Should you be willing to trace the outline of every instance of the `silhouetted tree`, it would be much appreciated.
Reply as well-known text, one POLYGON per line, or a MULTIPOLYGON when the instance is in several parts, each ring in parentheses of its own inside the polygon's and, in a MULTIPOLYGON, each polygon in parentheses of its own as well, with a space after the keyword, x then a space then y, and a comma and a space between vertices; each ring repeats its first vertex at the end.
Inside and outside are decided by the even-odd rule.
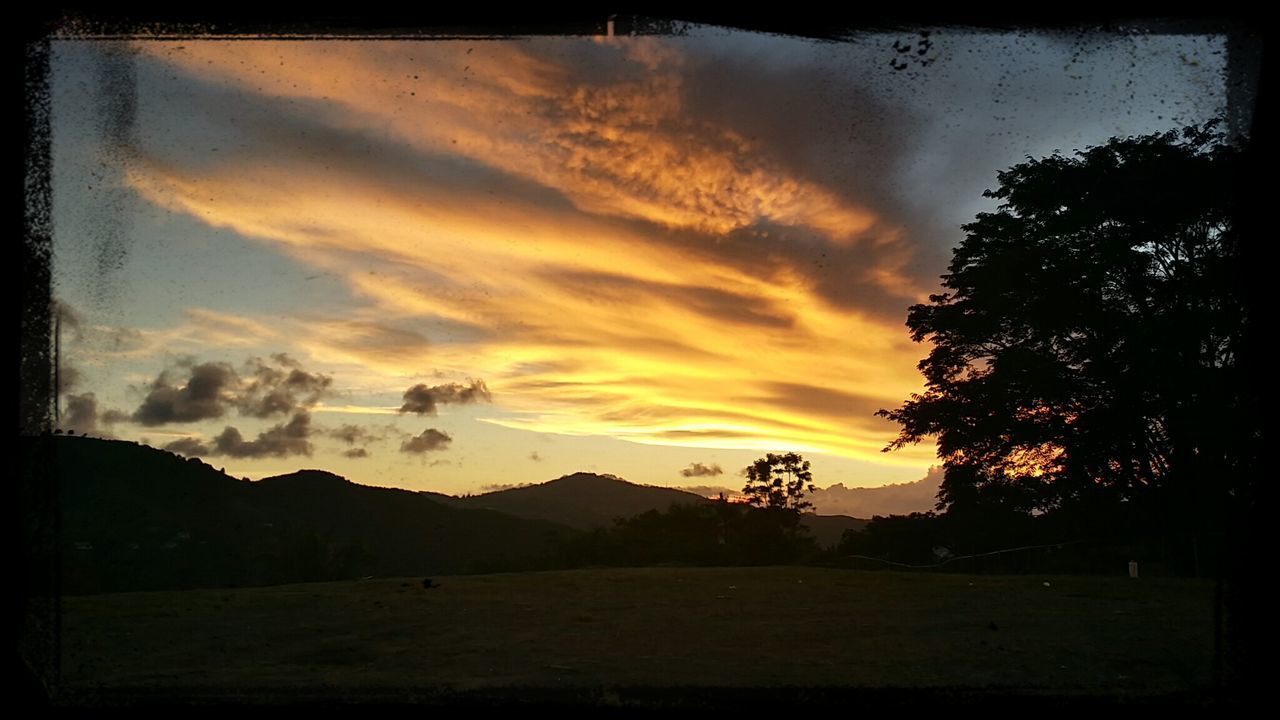
POLYGON ((761 508, 799 512, 813 505, 804 499, 806 493, 815 491, 809 462, 796 452, 782 454, 769 453, 763 458, 757 460, 745 469, 747 482, 743 490, 751 505, 761 508))
POLYGON ((1240 239, 1233 223, 1241 152, 1223 142, 1212 123, 1175 132, 1112 141, 1065 157, 1059 154, 1023 163, 999 174, 999 189, 984 193, 1002 204, 971 222, 942 282, 946 291, 910 308, 907 321, 913 340, 933 344, 920 366, 927 388, 896 409, 878 412, 903 426, 889 451, 935 435, 946 473, 939 495, 940 510, 994 503, 1023 512, 1046 511, 1069 505, 1137 501, 1158 509, 1174 524, 1214 515, 1226 498, 1242 444, 1257 442, 1261 431, 1241 409, 1247 389, 1236 368, 1246 313, 1239 281, 1234 276, 1240 239))

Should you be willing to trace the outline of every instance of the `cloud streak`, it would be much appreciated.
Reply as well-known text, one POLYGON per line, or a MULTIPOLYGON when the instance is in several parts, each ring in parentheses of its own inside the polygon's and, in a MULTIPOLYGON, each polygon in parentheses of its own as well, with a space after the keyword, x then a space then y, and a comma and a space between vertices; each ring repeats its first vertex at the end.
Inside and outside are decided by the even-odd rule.
MULTIPOLYGON (((895 464, 924 466, 933 448, 912 448, 887 458, 879 453, 896 428, 871 414, 921 390, 915 363, 928 350, 910 343, 902 326, 905 308, 933 289, 960 220, 938 214, 935 188, 967 190, 1005 164, 992 154, 950 142, 924 109, 870 86, 876 42, 837 47, 778 39, 738 36, 699 44, 674 38, 573 41, 388 43, 152 42, 137 44, 140 87, 149 87, 155 115, 198 115, 199 129, 165 126, 167 134, 143 133, 124 177, 134 193, 155 206, 274 248, 308 266, 339 277, 359 304, 346 315, 299 318, 290 339, 310 355, 400 380, 420 375, 425 364, 444 378, 483 377, 502 411, 484 421, 526 430, 694 447, 814 451, 895 464), (211 131, 226 139, 213 154, 200 141, 211 131)), ((187 319, 228 344, 269 338, 280 330, 201 310, 187 319)), ((401 399, 400 413, 432 416, 469 386, 417 385, 401 399)), ((156 416, 199 415, 201 406, 172 378, 156 416)), ((281 415, 288 404, 263 391, 246 412, 281 415)), ((154 332, 138 341, 164 346, 154 332)), ((1060 48, 1041 48, 1056 63, 1060 48)))

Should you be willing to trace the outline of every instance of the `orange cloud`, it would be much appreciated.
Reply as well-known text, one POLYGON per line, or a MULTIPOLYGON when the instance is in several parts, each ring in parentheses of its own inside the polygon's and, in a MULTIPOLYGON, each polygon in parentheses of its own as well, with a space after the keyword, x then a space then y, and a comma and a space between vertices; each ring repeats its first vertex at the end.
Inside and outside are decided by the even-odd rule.
POLYGON ((153 204, 270 244, 304 263, 339 274, 366 306, 345 317, 298 318, 290 336, 316 362, 363 367, 369 380, 412 377, 429 367, 447 376, 485 378, 501 415, 486 420, 509 427, 574 435, 606 435, 636 442, 715 448, 802 450, 901 464, 922 464, 933 456, 930 448, 880 455, 894 428, 870 413, 896 404, 921 385, 914 365, 923 350, 910 343, 900 323, 832 304, 805 273, 783 262, 749 269, 712 250, 718 239, 763 223, 804 229, 832 246, 882 246, 881 265, 848 268, 892 295, 914 300, 915 289, 900 269, 910 256, 876 214, 769 163, 730 128, 693 123, 681 113, 680 54, 654 41, 611 49, 648 69, 613 83, 575 83, 569 70, 510 43, 184 43, 141 43, 142 51, 186 72, 251 91, 266 99, 323 101, 332 110, 324 119, 339 132, 385 135, 423 157, 422 166, 381 172, 358 153, 245 152, 194 168, 158 155, 138 158, 127 170, 128 185, 153 204), (453 183, 440 156, 460 156, 520 187, 497 195, 453 183))
POLYGON ((675 228, 723 233, 765 221, 814 229, 830 242, 877 241, 893 234, 869 208, 852 206, 823 187, 793 175, 759 155, 753 143, 727 128, 712 126, 684 115, 681 88, 682 56, 676 47, 652 38, 601 43, 604 63, 631 59, 643 64, 646 71, 601 83, 575 82, 569 69, 537 55, 549 41, 395 43, 306 42, 145 42, 138 47, 150 56, 204 78, 211 78, 270 97, 321 100, 340 110, 337 121, 349 127, 374 125, 416 148, 461 155, 562 191, 582 210, 632 217, 675 228))

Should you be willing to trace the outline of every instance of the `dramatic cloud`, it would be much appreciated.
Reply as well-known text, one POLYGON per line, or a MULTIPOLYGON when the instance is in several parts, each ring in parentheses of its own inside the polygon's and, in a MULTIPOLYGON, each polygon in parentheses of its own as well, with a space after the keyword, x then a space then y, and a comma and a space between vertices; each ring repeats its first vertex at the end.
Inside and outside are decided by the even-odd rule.
POLYGON ((63 429, 78 431, 83 434, 99 434, 109 438, 113 435, 102 430, 103 425, 109 426, 129 419, 128 414, 114 409, 100 410, 96 395, 92 391, 77 395, 66 395, 62 401, 62 413, 60 425, 63 429))
POLYGON ((369 457, 370 453, 364 448, 352 448, 343 452, 343 455, 348 458, 356 459, 369 457))
POLYGON ((96 397, 94 393, 86 393, 79 395, 66 395, 64 409, 60 424, 63 429, 70 430, 75 430, 85 434, 96 432, 98 428, 99 417, 96 397))
POLYGON ((251 359, 246 365, 247 373, 252 379, 244 385, 236 402, 241 414, 261 418, 288 414, 302 408, 312 408, 328 392, 332 383, 332 377, 306 372, 286 354, 278 353, 271 357, 278 364, 274 367, 257 358, 251 359))
POLYGON ((133 414, 132 419, 145 426, 155 426, 170 423, 188 423, 221 417, 233 401, 238 379, 235 372, 229 364, 217 362, 209 362, 191 366, 189 376, 181 386, 174 384, 171 370, 164 370, 151 385, 150 390, 140 406, 133 414))
POLYGON ((700 477, 715 476, 723 474, 722 468, 717 464, 705 465, 701 463, 695 462, 680 471, 680 474, 685 477, 700 477))
POLYGON ((428 428, 418 435, 403 442, 400 448, 403 453, 420 454, 435 451, 441 451, 447 448, 452 441, 452 437, 446 433, 433 428, 428 428))
MULTIPOLYGON (((872 413, 898 404, 923 386, 915 365, 929 348, 910 342, 903 326, 906 308, 934 291, 963 223, 991 204, 982 195, 1000 170, 1026 156, 1201 117, 1218 102, 1223 43, 1217 38, 1132 33, 1086 42, 1033 33, 1005 40, 978 33, 937 32, 930 55, 902 74, 890 69, 895 35, 872 34, 844 44, 699 29, 686 37, 401 43, 150 40, 129 46, 140 111, 130 157, 114 176, 144 217, 163 217, 166 229, 187 224, 257 257, 273 256, 308 278, 331 277, 341 292, 311 296, 261 322, 210 310, 186 310, 182 332, 138 331, 121 353, 183 352, 199 341, 258 353, 287 336, 292 351, 365 374, 366 395, 330 412, 396 411, 395 397, 428 362, 446 378, 483 377, 488 385, 417 385, 404 393, 399 412, 433 416, 442 404, 500 398, 487 422, 522 430, 685 447, 804 451, 923 470, 935 455, 929 444, 882 455, 898 428, 872 413)), ((196 421, 233 409, 248 417, 278 417, 308 408, 328 385, 275 357, 271 373, 246 371, 242 381, 201 398, 181 374, 154 386, 136 416, 147 424, 196 421)), ((80 100, 104 51, 93 43, 59 43, 55 55, 58 129, 97 122, 92 104, 80 100)), ((64 185, 73 208, 109 154, 86 138, 57 156, 88 167, 64 185)))
POLYGON ((243 373, 237 373, 229 363, 184 361, 174 368, 164 370, 151 384, 147 396, 131 418, 144 426, 195 422, 222 417, 233 406, 243 416, 262 418, 289 414, 311 409, 328 393, 333 379, 326 375, 307 372, 285 354, 277 353, 272 358, 274 365, 253 357, 245 363, 243 373), (189 374, 179 387, 173 375, 183 368, 189 374))
POLYGON ((433 386, 418 384, 406 390, 403 396, 404 403, 399 410, 400 413, 414 413, 420 415, 435 415, 439 404, 471 404, 481 400, 489 401, 491 396, 484 382, 480 380, 473 380, 467 385, 455 383, 433 386))
POLYGON ((229 426, 213 440, 212 455, 225 455, 238 458, 285 457, 292 455, 311 455, 312 447, 308 439, 310 432, 310 415, 305 412, 299 412, 293 416, 287 424, 278 424, 258 434, 257 438, 247 442, 237 428, 229 426))

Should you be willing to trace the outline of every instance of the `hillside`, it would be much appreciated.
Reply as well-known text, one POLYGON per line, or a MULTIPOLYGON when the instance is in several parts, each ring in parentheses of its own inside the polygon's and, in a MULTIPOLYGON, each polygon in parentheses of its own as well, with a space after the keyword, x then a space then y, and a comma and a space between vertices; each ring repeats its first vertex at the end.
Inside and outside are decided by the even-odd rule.
MULTIPOLYGON (((203 462, 131 442, 81 437, 48 437, 60 502, 59 530, 63 591, 69 594, 257 585, 379 576, 482 572, 562 567, 567 541, 585 529, 612 526, 615 519, 668 510, 673 505, 708 504, 707 498, 674 489, 637 485, 612 476, 578 473, 540 484, 461 498, 430 493, 364 486, 323 470, 303 470, 254 482, 234 478, 203 462)), ((803 521, 823 548, 836 544, 845 530, 861 528, 865 521, 847 517, 805 515, 803 521)))
POLYGON ((610 526, 615 518, 632 516, 651 510, 665 511, 673 504, 698 504, 708 502, 706 498, 679 490, 634 484, 618 478, 580 472, 540 484, 509 489, 463 498, 464 506, 493 510, 525 518, 548 520, 583 530, 601 526, 610 526))
MULTIPOLYGON (((638 485, 616 477, 580 472, 540 484, 519 487, 457 499, 461 506, 491 509, 519 517, 548 520, 582 530, 611 526, 616 518, 627 518, 653 510, 664 513, 671 505, 693 505, 711 502, 707 497, 678 489, 638 485)), ((821 547, 830 547, 838 543, 845 530, 860 530, 868 521, 843 515, 822 515, 804 514, 801 521, 810 531, 821 547)))
POLYGON ((68 593, 254 585, 353 577, 490 571, 545 566, 570 528, 550 522, 513 517, 486 510, 449 507, 421 493, 357 485, 328 472, 309 470, 252 482, 235 479, 200 461, 128 442, 66 436, 51 438, 61 510, 62 589, 68 593))
POLYGON ((804 514, 801 520, 801 524, 808 528, 810 533, 821 547, 826 548, 832 547, 839 543, 844 532, 848 530, 861 531, 866 525, 868 520, 841 515, 826 515, 804 514))

